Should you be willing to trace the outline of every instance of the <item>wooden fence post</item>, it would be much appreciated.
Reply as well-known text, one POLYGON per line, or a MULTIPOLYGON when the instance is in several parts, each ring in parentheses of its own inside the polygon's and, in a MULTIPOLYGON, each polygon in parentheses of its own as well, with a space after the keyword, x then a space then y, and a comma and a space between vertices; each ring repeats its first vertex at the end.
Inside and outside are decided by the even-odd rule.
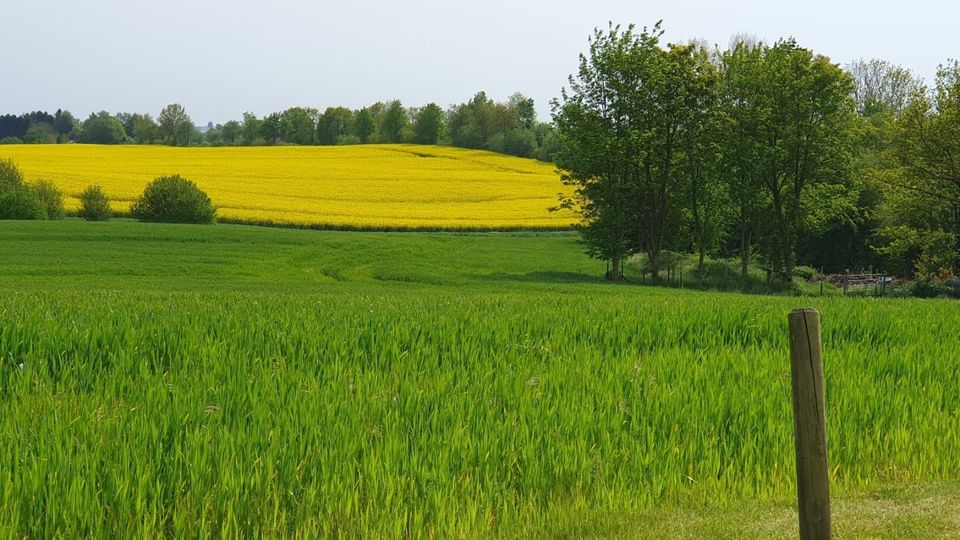
POLYGON ((793 310, 788 317, 789 323, 796 455, 797 467, 799 524, 801 540, 831 539, 831 523, 824 395, 822 351, 819 313, 811 308, 793 310))

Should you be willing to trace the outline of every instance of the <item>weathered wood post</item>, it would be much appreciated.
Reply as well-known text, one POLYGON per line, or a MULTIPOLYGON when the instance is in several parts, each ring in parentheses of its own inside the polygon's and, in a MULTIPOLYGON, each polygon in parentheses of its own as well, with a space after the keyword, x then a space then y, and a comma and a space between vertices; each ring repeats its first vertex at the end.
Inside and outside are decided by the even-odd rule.
POLYGON ((843 282, 843 294, 847 296, 848 289, 849 273, 845 273, 844 275, 843 282))
POLYGON ((823 373, 822 350, 819 312, 811 308, 793 310, 788 317, 789 322, 797 475, 800 538, 804 540, 818 540, 831 538, 831 524, 823 373))

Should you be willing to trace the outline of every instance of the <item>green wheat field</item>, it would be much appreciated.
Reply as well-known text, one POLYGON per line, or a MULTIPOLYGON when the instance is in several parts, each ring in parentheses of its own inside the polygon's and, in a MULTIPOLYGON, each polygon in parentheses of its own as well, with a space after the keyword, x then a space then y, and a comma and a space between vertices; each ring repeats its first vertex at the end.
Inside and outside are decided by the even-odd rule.
POLYGON ((960 305, 949 301, 753 296, 602 283, 602 263, 587 259, 573 233, 453 234, 322 232, 231 226, 172 226, 116 221, 105 223, 64 222, 4 223, 0 236, 0 536, 133 537, 201 536, 468 537, 717 535, 770 537, 795 535, 793 437, 786 316, 791 308, 807 304, 822 311, 832 491, 837 499, 837 535, 938 534, 960 524, 955 511, 944 510, 960 498, 960 305), (869 508, 878 500, 912 510, 898 522, 886 522, 869 508))

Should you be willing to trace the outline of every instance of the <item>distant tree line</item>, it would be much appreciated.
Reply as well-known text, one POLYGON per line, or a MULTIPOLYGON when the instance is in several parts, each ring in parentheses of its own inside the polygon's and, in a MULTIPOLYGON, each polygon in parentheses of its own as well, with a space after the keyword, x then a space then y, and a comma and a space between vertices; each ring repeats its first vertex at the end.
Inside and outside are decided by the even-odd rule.
POLYGON ((330 107, 323 111, 307 107, 294 107, 261 117, 248 112, 240 119, 198 128, 180 103, 166 106, 155 119, 150 114, 98 112, 79 122, 68 112, 59 110, 53 115, 40 111, 19 115, 0 115, 0 143, 52 143, 73 142, 103 144, 161 144, 181 146, 326 145, 389 143, 443 144, 467 148, 484 149, 507 154, 550 161, 557 147, 551 125, 537 121, 533 100, 517 93, 504 102, 495 101, 480 91, 469 102, 453 105, 445 110, 434 102, 417 108, 407 108, 399 101, 378 102, 358 110, 341 107, 330 107))
POLYGON ((560 151, 554 157, 573 193, 559 204, 581 214, 583 236, 592 255, 610 262, 609 279, 622 279, 622 263, 633 254, 643 254, 653 276, 658 276, 662 254, 671 251, 700 254, 698 273, 703 274, 705 258, 739 257, 744 278, 753 265, 761 265, 772 279, 790 283, 801 263, 831 272, 866 269, 913 277, 936 293, 937 285, 951 280, 960 256, 960 64, 952 60, 942 66, 932 89, 907 70, 881 60, 857 61, 843 69, 788 38, 769 45, 748 37, 735 38, 727 50, 712 49, 695 42, 662 46, 660 24, 640 32, 615 26, 594 33, 569 86, 551 105, 560 151))

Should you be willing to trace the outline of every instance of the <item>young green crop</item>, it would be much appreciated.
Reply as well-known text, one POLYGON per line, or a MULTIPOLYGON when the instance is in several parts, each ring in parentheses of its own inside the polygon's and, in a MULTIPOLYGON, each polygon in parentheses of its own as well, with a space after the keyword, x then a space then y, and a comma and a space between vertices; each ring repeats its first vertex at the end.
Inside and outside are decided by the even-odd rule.
MULTIPOLYGON (((572 270, 586 267, 574 245, 540 237, 391 235, 234 230, 223 226, 149 229, 133 223, 77 224, 73 235, 112 263, 70 278, 73 290, 41 291, 0 280, 0 531, 5 536, 191 536, 224 535, 387 537, 524 536, 541 532, 553 516, 595 511, 614 516, 660 506, 697 507, 745 500, 788 501, 793 497, 793 441, 785 316, 799 300, 592 284, 570 283, 571 273, 534 280, 522 261, 496 261, 481 255, 492 246, 572 270), (257 292, 244 269, 282 254, 289 263, 264 292, 257 292), (186 267, 135 289, 122 287, 124 278, 138 285, 162 250, 186 267), (110 251, 110 238, 136 244, 137 235, 155 238, 139 268, 133 256, 110 251), (333 252, 343 238, 361 244, 367 259, 297 256, 333 252), (160 240, 172 234, 207 244, 206 259, 186 257, 183 243, 160 240), (446 275, 428 263, 462 247, 446 275), (379 279, 385 268, 408 266, 407 280, 379 279), (276 251, 236 247, 263 234, 276 251), (181 289, 188 266, 200 274, 189 293, 181 289), (313 281, 306 269, 337 274, 342 280, 313 281), (212 265, 226 277, 219 283, 201 279, 212 265), (118 263, 124 275, 105 282, 118 263)), ((955 392, 960 308, 949 302, 830 298, 807 300, 823 312, 830 456, 836 495, 892 484, 960 480, 960 393, 955 392)), ((32 255, 22 250, 0 266, 27 278, 32 255)), ((52 241, 51 225, 30 224, 31 237, 52 241)), ((16 234, 0 234, 0 245, 16 245, 16 234)))

